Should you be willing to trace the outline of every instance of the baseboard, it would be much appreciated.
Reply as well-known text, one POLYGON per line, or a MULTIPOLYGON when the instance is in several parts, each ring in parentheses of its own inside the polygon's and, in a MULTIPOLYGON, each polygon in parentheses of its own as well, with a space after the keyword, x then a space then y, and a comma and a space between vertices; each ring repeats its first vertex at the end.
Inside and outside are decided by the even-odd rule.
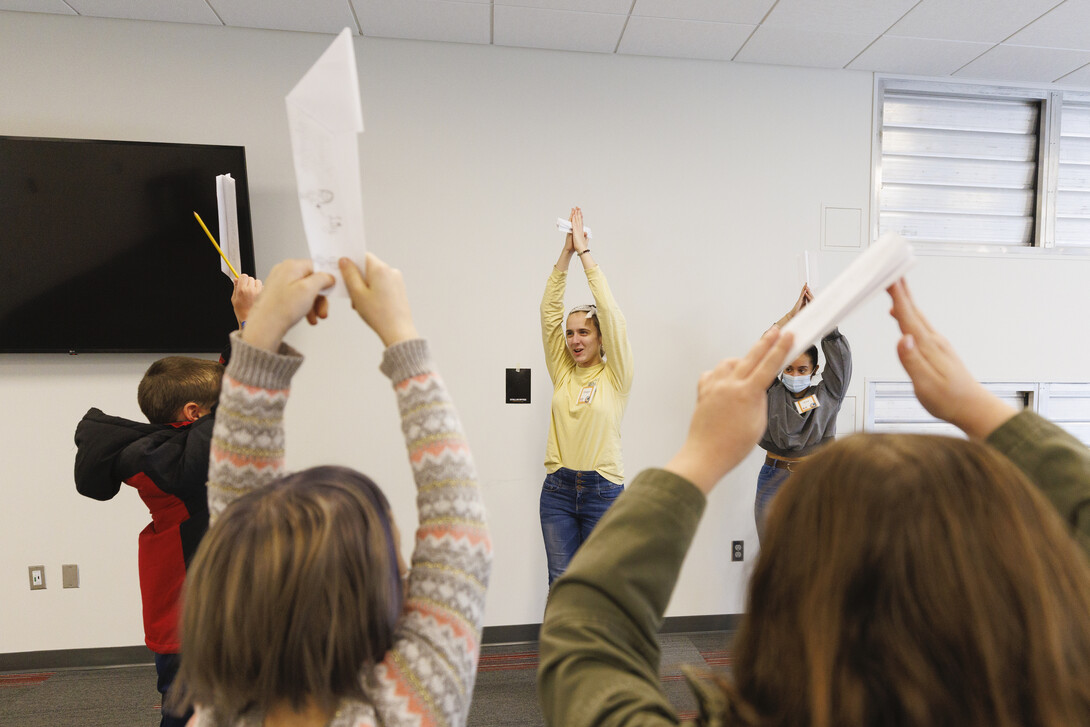
POLYGON ((154 654, 144 645, 138 646, 112 647, 5 653, 0 653, 0 672, 21 671, 41 671, 74 668, 84 668, 150 664, 154 664, 154 654))
MULTIPOLYGON (((108 667, 154 663, 154 654, 145 646, 134 646, 5 653, 0 653, 0 672, 41 671, 74 668, 108 667)), ((659 632, 666 634, 735 630, 741 618, 740 614, 722 614, 716 615, 673 617, 667 618, 659 632)), ((540 623, 515 625, 484 627, 482 642, 486 644, 533 642, 539 639, 540 623)))
MULTIPOLYGON (((741 619, 741 614, 719 614, 715 615, 673 617, 666 618, 658 633, 668 634, 736 630, 741 619)), ((533 642, 538 640, 541 623, 501 626, 486 626, 483 630, 482 642, 487 645, 505 643, 533 642)))

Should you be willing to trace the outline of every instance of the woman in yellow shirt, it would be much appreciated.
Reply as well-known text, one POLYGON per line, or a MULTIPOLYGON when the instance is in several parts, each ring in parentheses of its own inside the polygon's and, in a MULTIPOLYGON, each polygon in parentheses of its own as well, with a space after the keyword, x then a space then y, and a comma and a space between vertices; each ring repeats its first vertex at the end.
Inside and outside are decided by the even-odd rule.
POLYGON ((627 337, 625 320, 586 242, 581 209, 574 207, 570 217, 573 229, 548 280, 541 305, 542 336, 547 367, 554 389, 545 465, 547 473, 541 494, 540 515, 548 563, 549 585, 563 572, 602 515, 623 490, 624 476, 620 437, 620 427, 633 379, 631 348, 627 337), (564 316, 564 296, 568 267, 573 255, 580 257, 595 304, 576 307, 564 316))

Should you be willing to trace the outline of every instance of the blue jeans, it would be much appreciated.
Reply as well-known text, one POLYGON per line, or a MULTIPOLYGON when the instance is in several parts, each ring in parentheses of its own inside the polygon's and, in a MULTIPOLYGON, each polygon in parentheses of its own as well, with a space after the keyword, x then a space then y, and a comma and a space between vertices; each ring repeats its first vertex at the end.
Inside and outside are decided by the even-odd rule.
POLYGON ((777 468, 764 463, 758 476, 756 497, 754 511, 758 537, 759 541, 764 532, 767 509, 774 495, 791 474, 790 470, 777 468))
POLYGON ((547 558, 549 585, 564 572, 577 550, 588 537, 600 518, 623 491, 624 484, 614 484, 594 471, 577 471, 561 468, 545 477, 540 500, 540 518, 547 558))

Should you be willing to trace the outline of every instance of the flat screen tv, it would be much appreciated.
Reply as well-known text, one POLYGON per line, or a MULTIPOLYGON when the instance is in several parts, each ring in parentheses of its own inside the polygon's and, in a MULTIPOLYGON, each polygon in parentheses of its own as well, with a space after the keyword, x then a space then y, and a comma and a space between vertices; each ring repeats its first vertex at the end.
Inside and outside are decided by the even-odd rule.
POLYGON ((192 215, 195 210, 219 239, 215 176, 230 173, 236 182, 242 272, 254 274, 254 255, 244 147, 230 146, 0 136, 0 353, 158 352, 163 353, 210 353, 222 350, 228 333, 237 326, 230 303, 232 283, 220 270, 219 256, 192 215))

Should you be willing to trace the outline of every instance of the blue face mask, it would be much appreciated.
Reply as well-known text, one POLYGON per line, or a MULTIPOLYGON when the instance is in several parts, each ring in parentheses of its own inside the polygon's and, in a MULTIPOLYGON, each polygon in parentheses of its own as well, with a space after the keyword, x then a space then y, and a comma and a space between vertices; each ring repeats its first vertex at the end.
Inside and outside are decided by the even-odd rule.
POLYGON ((797 393, 801 392, 810 386, 812 376, 793 376, 782 372, 781 380, 786 388, 793 393, 797 393))

